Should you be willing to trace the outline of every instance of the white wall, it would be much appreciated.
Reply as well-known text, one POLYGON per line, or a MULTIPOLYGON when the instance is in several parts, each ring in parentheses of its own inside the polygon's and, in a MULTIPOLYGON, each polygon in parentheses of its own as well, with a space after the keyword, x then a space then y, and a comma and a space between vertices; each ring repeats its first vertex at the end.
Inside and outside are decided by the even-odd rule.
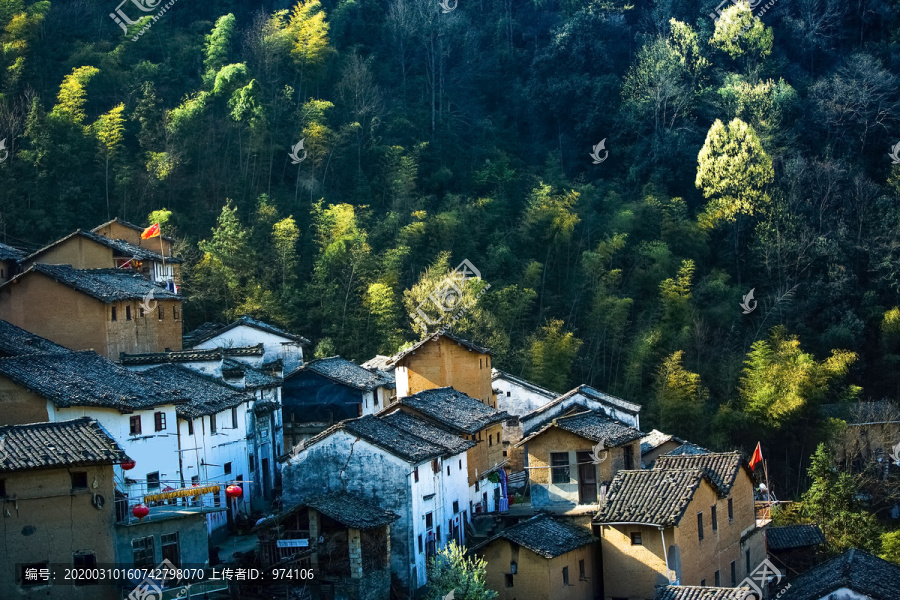
POLYGON ((538 422, 548 422, 566 412, 574 405, 578 404, 590 410, 601 410, 611 417, 639 430, 639 415, 633 415, 611 404, 585 395, 579 392, 562 401, 541 414, 528 419, 521 419, 525 433, 538 422))
POLYGON ((195 346, 198 349, 209 349, 221 347, 232 347, 253 346, 262 343, 264 350, 263 362, 270 362, 277 359, 284 360, 284 372, 288 374, 303 363, 302 347, 298 342, 245 325, 239 325, 219 335, 209 339, 195 346))
POLYGON ((547 393, 540 393, 528 387, 519 384, 513 381, 505 379, 501 376, 492 381, 493 389, 497 390, 497 396, 498 410, 506 410, 510 415, 521 416, 539 408, 557 397, 548 391, 547 393))

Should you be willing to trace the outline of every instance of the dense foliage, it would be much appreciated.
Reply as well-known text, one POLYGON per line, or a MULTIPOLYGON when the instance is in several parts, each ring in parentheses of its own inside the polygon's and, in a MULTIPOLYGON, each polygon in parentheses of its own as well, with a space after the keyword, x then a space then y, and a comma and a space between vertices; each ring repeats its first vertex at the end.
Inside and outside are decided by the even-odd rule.
POLYGON ((418 339, 426 331, 415 309, 459 283, 458 309, 452 330, 494 348, 496 365, 559 391, 583 382, 646 405, 645 423, 717 448, 752 448, 758 438, 770 452, 773 487, 798 495, 809 455, 825 434, 816 413, 819 404, 897 394, 900 384, 900 169, 887 153, 900 138, 900 13, 895 0, 781 0, 759 17, 747 4, 731 6, 714 22, 715 1, 462 0, 449 12, 436 0, 344 0, 175 2, 160 15, 149 0, 118 5, 134 24, 114 23, 115 0, 0 0, 0 134, 10 155, 0 166, 0 241, 32 250, 55 238, 116 216, 142 224, 160 219, 185 258, 186 327, 247 313, 294 329, 319 342, 317 354, 338 353, 361 361, 418 339), (481 278, 446 277, 465 258, 479 270, 481 278))

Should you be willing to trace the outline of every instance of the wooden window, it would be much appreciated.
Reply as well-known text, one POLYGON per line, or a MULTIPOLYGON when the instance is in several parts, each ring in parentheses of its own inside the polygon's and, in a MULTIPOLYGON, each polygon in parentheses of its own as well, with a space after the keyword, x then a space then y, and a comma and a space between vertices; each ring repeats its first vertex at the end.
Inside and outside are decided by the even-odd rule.
POLYGON ((493 445, 493 434, 490 434, 489 437, 489 447, 493 445))
POLYGON ((161 411, 154 412, 154 417, 155 431, 162 431, 166 429, 166 417, 165 413, 161 411))
POLYGON ((551 453, 551 461, 552 483, 569 483, 570 478, 569 473, 569 457, 568 452, 562 452, 560 453, 551 453))
POLYGON ((179 545, 178 532, 171 532, 173 533, 160 534, 162 558, 164 560, 168 560, 176 566, 180 565, 180 550, 179 545))
POLYGON ((627 445, 623 447, 624 459, 624 470, 630 470, 634 469, 634 460, 633 449, 631 445, 627 445))
POLYGON ((71 484, 72 489, 87 489, 88 487, 87 472, 70 472, 71 480, 71 484))
POLYGON ((505 574, 505 587, 510 588, 514 586, 514 578, 513 574, 505 574))
POLYGON ((141 425, 141 418, 139 414, 135 416, 131 416, 129 420, 130 426, 130 435, 137 435, 141 434, 142 430, 141 425))
POLYGON ((238 416, 237 407, 232 407, 231 411, 232 427, 232 428, 237 429, 238 427, 238 416))
POLYGON ((586 575, 585 560, 581 559, 580 561, 579 559, 579 576, 580 580, 587 580, 586 575))
POLYGON ((126 308, 126 321, 131 321, 132 319, 131 311, 131 307, 130 305, 126 305, 125 310, 126 308))
POLYGON ((729 523, 733 523, 734 519, 733 506, 733 500, 732 498, 728 498, 728 513, 729 523))
POLYGON ((181 318, 180 309, 178 305, 176 304, 177 305, 173 305, 173 317, 175 321, 179 321, 181 318))
POLYGON ((631 532, 630 536, 631 538, 631 545, 642 545, 642 536, 641 532, 631 532))
POLYGON ((210 430, 211 434, 215 434, 216 432, 216 416, 217 415, 213 414, 209 416, 210 422, 210 430))
POLYGON ((567 566, 562 569, 563 586, 568 586, 569 584, 569 573, 568 568, 567 566))
POLYGON ((111 321, 117 321, 117 314, 116 307, 112 305, 111 310, 111 321))
POLYGON ((432 460, 432 467, 433 473, 438 473, 440 470, 439 462, 436 458, 432 460))
POLYGON ((433 526, 433 512, 429 512, 425 514, 426 529, 431 529, 433 526))
POLYGON ((704 538, 703 523, 703 512, 699 512, 697 515, 698 539, 701 540, 704 538))
POLYGON ((419 478, 418 467, 415 467, 413 472, 414 478, 414 482, 419 482, 419 478))
POLYGON ((158 471, 150 473, 147 474, 147 488, 148 490, 160 488, 160 475, 158 471))
POLYGON ((194 430, 193 419, 189 419, 187 420, 188 428, 188 432, 189 436, 194 434, 194 430))
POLYGON ((714 532, 717 531, 717 507, 712 505, 711 510, 711 517, 712 529, 714 532))
POLYGON ((225 463, 224 464, 224 473, 227 474, 231 474, 232 472, 232 462, 227 462, 225 463))
POLYGON ((153 535, 148 537, 137 538, 132 540, 133 561, 135 567, 151 567, 155 565, 155 560, 154 553, 155 547, 153 535))
POLYGON ((453 511, 454 515, 455 514, 459 513, 459 502, 458 500, 454 500, 452 505, 453 511))
POLYGON ((164 320, 164 316, 165 310, 163 306, 159 306, 159 309, 157 310, 158 316, 158 320, 160 321, 164 320))

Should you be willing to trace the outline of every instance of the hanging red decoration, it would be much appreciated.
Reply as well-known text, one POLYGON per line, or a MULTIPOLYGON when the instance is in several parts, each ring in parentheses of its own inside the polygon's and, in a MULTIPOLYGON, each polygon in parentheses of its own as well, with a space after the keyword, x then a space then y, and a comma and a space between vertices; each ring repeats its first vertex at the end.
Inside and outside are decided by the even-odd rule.
POLYGON ((128 461, 123 461, 125 462, 120 463, 120 465, 122 469, 127 471, 132 469, 136 466, 136 462, 133 460, 129 459, 128 461))
POLYGON ((132 510, 133 515, 141 520, 149 514, 149 509, 146 505, 142 504, 137 504, 139 505, 134 506, 132 510))
POLYGON ((232 498, 240 498, 243 494, 243 489, 239 486, 232 485, 227 487, 225 492, 227 497, 232 498))

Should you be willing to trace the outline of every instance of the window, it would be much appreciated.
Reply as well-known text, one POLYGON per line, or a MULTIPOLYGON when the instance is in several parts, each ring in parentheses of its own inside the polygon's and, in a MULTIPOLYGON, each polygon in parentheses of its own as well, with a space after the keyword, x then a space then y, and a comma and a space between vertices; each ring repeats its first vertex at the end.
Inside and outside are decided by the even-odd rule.
POLYGON ((154 417, 155 431, 161 431, 166 429, 166 417, 164 412, 159 411, 154 413, 154 417))
POLYGON ((475 484, 475 490, 476 492, 480 491, 480 486, 479 481, 476 481, 475 484))
POLYGON ((720 573, 717 569, 714 574, 714 586, 716 587, 720 587, 720 573))
POLYGON ((175 321, 179 321, 181 316, 180 315, 180 309, 178 305, 173 305, 173 317, 175 321))
POLYGON ((449 477, 451 473, 450 472, 450 466, 448 463, 447 468, 447 474, 449 477))
POLYGON ((77 568, 95 568, 97 563, 96 559, 96 555, 91 553, 77 553, 73 555, 73 566, 77 568))
POLYGON ((111 321, 117 321, 117 314, 116 307, 112 305, 111 310, 111 321))
POLYGON ((249 453, 248 458, 249 472, 254 472, 255 468, 255 464, 254 455, 249 453))
POLYGON ((562 571, 563 585, 564 586, 568 586, 569 584, 569 576, 568 567, 563 567, 562 571))
POLYGON ((432 460, 432 467, 433 473, 438 473, 440 470, 439 462, 436 458, 432 460))
POLYGON ((414 478, 414 482, 419 482, 419 478, 418 467, 415 467, 413 472, 414 478))
POLYGON ((630 470, 634 469, 634 460, 633 449, 631 445, 623 446, 624 468, 626 470, 630 470))
POLYGON ((130 435, 137 435, 141 434, 142 430, 141 425, 141 419, 140 414, 136 416, 131 416, 129 421, 130 423, 130 435))
POLYGON ((507 391, 506 394, 507 397, 510 397, 511 396, 511 392, 509 391, 507 391))
POLYGON ((569 483, 569 456, 567 452, 563 452, 561 453, 551 453, 551 461, 552 483, 569 483))
POLYGON ((745 554, 746 568, 746 573, 749 574, 751 573, 751 561, 750 550, 748 549, 745 554))
POLYGON ((493 444, 493 434, 490 434, 489 437, 489 446, 492 446, 493 444))
POLYGON ((232 472, 232 462, 227 462, 225 463, 224 464, 224 473, 227 474, 231 474, 232 472))
POLYGON ((426 528, 427 529, 431 529, 433 526, 433 513, 429 512, 425 514, 426 528))
POLYGON ((160 478, 158 470, 157 472, 147 473, 147 486, 148 490, 153 489, 158 489, 160 486, 160 478))
POLYGON ((126 321, 130 321, 132 320, 131 311, 131 307, 130 305, 126 305, 125 310, 126 308, 126 321))
POLYGON ((88 487, 87 472, 70 472, 71 479, 72 489, 87 489, 88 487))
POLYGON ((418 550, 421 554, 424 550, 423 542, 423 538, 421 534, 419 534, 418 537, 418 550))
POLYGON ((140 318, 144 318, 145 316, 145 312, 143 308, 144 307, 139 307, 139 316, 140 318))
POLYGON ((210 430, 211 434, 216 434, 216 418, 215 414, 213 414, 209 416, 210 422, 210 430))
POLYGON ((736 586, 737 582, 736 571, 736 562, 731 560, 730 567, 731 585, 732 587, 736 586))
POLYGON ((194 432, 193 419, 188 419, 187 423, 188 427, 188 434, 190 435, 194 435, 194 432))
POLYGON ((154 555, 155 554, 154 539, 152 535, 147 537, 137 538, 132 540, 133 562, 135 567, 151 567, 155 566, 154 555))
POLYGON ((729 523, 733 523, 734 519, 733 508, 733 499, 729 497, 728 502, 728 513, 729 523))
POLYGON ((586 580, 585 560, 581 559, 583 560, 579 560, 579 576, 580 580, 586 580))
POLYGON ((505 587, 509 588, 514 587, 514 578, 513 574, 505 574, 505 587))
POLYGON ((42 585, 47 585, 50 583, 42 578, 42 574, 44 575, 49 574, 49 563, 45 562, 37 563, 21 564, 21 569, 19 575, 19 586, 26 587, 42 585), (37 579, 26 579, 26 572, 34 572, 31 570, 36 570, 39 574, 37 579))
POLYGON ((168 560, 172 563, 177 566, 180 564, 180 557, 178 535, 177 531, 172 533, 164 534, 160 535, 161 543, 162 560, 168 560))
POLYGON ((631 535, 631 544, 634 545, 642 545, 642 536, 641 532, 631 532, 630 537, 631 535))
POLYGON ((698 539, 701 540, 704 538, 703 523, 703 513, 701 512, 697 514, 698 539))
POLYGON ((480 358, 479 361, 479 368, 482 369, 483 369, 483 359, 480 358))
POLYGON ((160 306, 158 312, 157 310, 158 316, 158 320, 160 321, 164 320, 164 316, 165 310, 163 306, 160 306))
POLYGON ((455 500, 452 505, 453 511, 454 515, 455 514, 459 513, 459 504, 458 500, 455 500))
POLYGON ((0 498, 4 497, 6 496, 5 479, 0 479, 0 498))
POLYGON ((711 510, 711 517, 712 529, 714 532, 717 531, 717 507, 712 505, 711 510))
POLYGON ((507 451, 505 450, 503 450, 502 455, 503 457, 507 457, 507 451))
POLYGON ((706 585, 706 580, 701 578, 700 587, 705 587, 706 585))
POLYGON ((462 462, 460 458, 459 463, 459 470, 463 469, 462 468, 462 462))
POLYGON ((232 427, 232 428, 237 429, 238 427, 238 416, 237 407, 232 407, 231 411, 232 427))
POLYGON ((222 501, 221 494, 221 488, 214 493, 213 501, 214 499, 214 506, 221 506, 222 501))

